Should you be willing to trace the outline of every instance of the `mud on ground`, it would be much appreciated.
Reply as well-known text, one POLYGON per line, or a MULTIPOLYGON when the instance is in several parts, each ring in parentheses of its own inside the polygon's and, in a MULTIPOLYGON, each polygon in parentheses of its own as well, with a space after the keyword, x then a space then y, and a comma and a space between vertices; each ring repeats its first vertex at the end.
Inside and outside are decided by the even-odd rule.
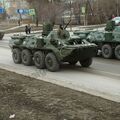
POLYGON ((120 103, 117 103, 97 97, 86 94, 85 93, 76 91, 62 87, 52 84, 41 81, 28 77, 27 77, 3 70, 0 69, 0 120, 10 120, 10 115, 15 115, 12 120, 120 120, 120 103))

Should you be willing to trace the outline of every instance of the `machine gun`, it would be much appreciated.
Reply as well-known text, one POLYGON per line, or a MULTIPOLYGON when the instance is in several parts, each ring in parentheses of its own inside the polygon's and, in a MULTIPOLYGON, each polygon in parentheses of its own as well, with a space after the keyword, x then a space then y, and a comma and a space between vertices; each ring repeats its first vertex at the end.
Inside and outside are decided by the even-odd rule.
POLYGON ((71 18, 68 23, 64 26, 60 25, 59 27, 58 34, 59 38, 64 39, 71 37, 70 36, 69 32, 66 30, 67 26, 70 24, 71 20, 71 18))
POLYGON ((71 22, 71 18, 68 23, 67 23, 63 29, 65 30, 70 23, 71 22))

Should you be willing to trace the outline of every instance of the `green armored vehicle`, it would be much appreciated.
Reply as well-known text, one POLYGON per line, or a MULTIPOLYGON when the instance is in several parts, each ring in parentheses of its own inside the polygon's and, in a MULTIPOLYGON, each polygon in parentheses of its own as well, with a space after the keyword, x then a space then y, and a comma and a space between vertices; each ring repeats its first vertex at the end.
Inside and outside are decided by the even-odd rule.
POLYGON ((75 33, 74 34, 78 36, 82 39, 85 39, 91 43, 96 43, 94 44, 98 45, 98 50, 102 52, 101 53, 103 57, 108 59, 114 57, 114 56, 118 59, 120 60, 120 25, 119 27, 120 23, 120 17, 117 17, 113 19, 108 21, 106 25, 106 27, 104 31, 103 30, 99 31, 101 30, 93 31, 86 31, 82 32, 80 31, 75 31, 75 33))
POLYGON ((10 48, 11 46, 12 52, 13 61, 18 64, 19 63, 23 63, 23 64, 28 66, 33 64, 34 63, 36 67, 42 69, 46 68, 50 71, 55 72, 53 71, 58 71, 60 67, 60 64, 64 62, 68 62, 69 64, 74 65, 79 61, 82 67, 89 67, 92 63, 92 57, 95 56, 97 49, 96 45, 88 42, 85 40, 80 41, 78 36, 72 35, 74 36, 70 36, 69 32, 64 29, 61 29, 61 28, 57 31, 51 31, 48 35, 43 37, 39 35, 16 35, 12 36, 11 40, 10 40, 9 44, 10 48))
POLYGON ((1 32, 0 30, 0 40, 2 40, 4 36, 4 32, 1 32))

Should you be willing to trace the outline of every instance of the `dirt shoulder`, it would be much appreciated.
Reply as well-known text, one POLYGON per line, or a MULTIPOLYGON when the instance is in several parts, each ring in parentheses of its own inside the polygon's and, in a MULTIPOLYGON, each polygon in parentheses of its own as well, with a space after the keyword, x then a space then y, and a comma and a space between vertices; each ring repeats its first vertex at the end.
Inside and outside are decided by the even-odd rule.
POLYGON ((0 120, 10 120, 9 116, 15 114, 14 120, 120 120, 120 103, 117 103, 93 96, 87 94, 62 87, 52 84, 41 81, 28 77, 23 76, 18 74, 3 70, 0 69, 0 120))

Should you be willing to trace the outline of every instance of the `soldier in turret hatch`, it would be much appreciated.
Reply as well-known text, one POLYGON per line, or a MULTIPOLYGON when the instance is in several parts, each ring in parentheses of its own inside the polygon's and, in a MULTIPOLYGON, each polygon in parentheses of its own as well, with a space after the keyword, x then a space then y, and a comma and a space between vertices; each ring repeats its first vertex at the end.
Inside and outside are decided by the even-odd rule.
POLYGON ((108 31, 113 31, 115 28, 115 21, 112 20, 112 18, 111 16, 108 20, 108 22, 107 22, 105 30, 108 31))
POLYGON ((66 28, 64 27, 61 25, 60 24, 58 31, 58 37, 62 39, 66 39, 70 37, 70 35, 68 31, 64 29, 66 28))
POLYGON ((62 25, 61 24, 59 25, 58 34, 59 38, 63 38, 64 33, 64 29, 62 25))

